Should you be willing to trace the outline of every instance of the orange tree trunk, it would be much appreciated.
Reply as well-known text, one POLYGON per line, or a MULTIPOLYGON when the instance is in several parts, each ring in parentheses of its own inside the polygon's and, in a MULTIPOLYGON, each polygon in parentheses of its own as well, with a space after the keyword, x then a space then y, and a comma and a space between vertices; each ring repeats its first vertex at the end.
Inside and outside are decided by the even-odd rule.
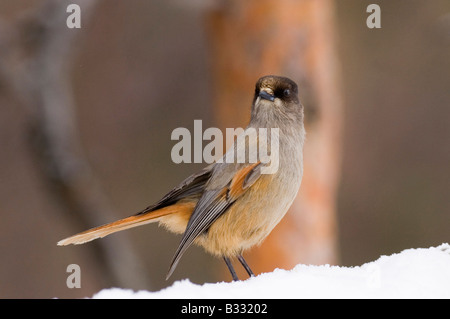
POLYGON ((304 176, 300 191, 287 215, 261 246, 246 254, 246 258, 256 273, 270 271, 276 268, 290 268, 299 263, 314 264, 337 263, 336 222, 336 190, 339 177, 341 144, 342 108, 341 92, 339 88, 334 29, 334 11, 333 2, 329 0, 229 0, 207 13, 207 26, 209 34, 214 85, 216 123, 222 128, 245 127, 249 119, 249 109, 256 80, 263 75, 272 74, 290 77, 299 84, 300 98, 305 107, 305 120, 307 136, 304 152, 304 176))

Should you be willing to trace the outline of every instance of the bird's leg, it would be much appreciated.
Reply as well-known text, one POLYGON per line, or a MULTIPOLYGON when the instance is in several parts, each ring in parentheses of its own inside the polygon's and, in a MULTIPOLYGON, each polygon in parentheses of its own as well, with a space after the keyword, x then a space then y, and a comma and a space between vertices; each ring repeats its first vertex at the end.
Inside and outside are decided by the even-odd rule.
POLYGON ((247 272, 249 276, 253 277, 255 276, 251 269, 246 262, 242 255, 238 255, 237 257, 240 262, 247 272))
POLYGON ((239 281, 239 279, 237 275, 229 258, 227 257, 223 257, 224 260, 232 276, 234 282, 235 281, 239 281))

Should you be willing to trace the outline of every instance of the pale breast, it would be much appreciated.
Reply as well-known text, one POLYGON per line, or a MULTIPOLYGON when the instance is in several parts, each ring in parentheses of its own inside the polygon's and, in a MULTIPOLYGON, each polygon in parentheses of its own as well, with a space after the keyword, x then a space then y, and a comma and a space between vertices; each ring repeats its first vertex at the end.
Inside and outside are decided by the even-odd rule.
POLYGON ((289 171, 281 170, 281 174, 267 175, 262 175, 258 181, 228 209, 228 211, 218 218, 205 234, 198 239, 197 243, 213 254, 229 256, 233 256, 260 243, 264 240, 285 215, 292 203, 298 191, 301 182, 302 172, 300 159, 297 158, 297 163, 291 166, 289 171))

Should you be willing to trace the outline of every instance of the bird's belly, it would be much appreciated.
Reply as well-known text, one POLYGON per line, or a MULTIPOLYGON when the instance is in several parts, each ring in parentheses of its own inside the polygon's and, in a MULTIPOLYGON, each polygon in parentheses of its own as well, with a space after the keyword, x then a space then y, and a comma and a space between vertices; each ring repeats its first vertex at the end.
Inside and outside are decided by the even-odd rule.
MULTIPOLYGON (((281 186, 272 184, 266 192, 257 191, 255 192, 250 191, 237 200, 229 209, 228 211, 216 220, 206 233, 201 236, 196 240, 196 244, 201 246, 213 255, 232 257, 262 242, 285 215, 297 193, 298 189, 291 187, 284 192, 276 191, 269 191, 274 186, 281 186)), ((263 186, 263 179, 260 186, 263 186)))

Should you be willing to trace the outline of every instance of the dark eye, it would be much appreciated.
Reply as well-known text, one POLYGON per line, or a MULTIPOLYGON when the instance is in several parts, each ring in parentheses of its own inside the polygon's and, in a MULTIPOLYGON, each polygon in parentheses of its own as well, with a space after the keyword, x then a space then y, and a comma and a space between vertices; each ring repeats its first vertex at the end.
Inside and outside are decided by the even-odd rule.
POLYGON ((283 92, 283 94, 285 97, 289 97, 291 93, 289 89, 285 89, 283 92))

